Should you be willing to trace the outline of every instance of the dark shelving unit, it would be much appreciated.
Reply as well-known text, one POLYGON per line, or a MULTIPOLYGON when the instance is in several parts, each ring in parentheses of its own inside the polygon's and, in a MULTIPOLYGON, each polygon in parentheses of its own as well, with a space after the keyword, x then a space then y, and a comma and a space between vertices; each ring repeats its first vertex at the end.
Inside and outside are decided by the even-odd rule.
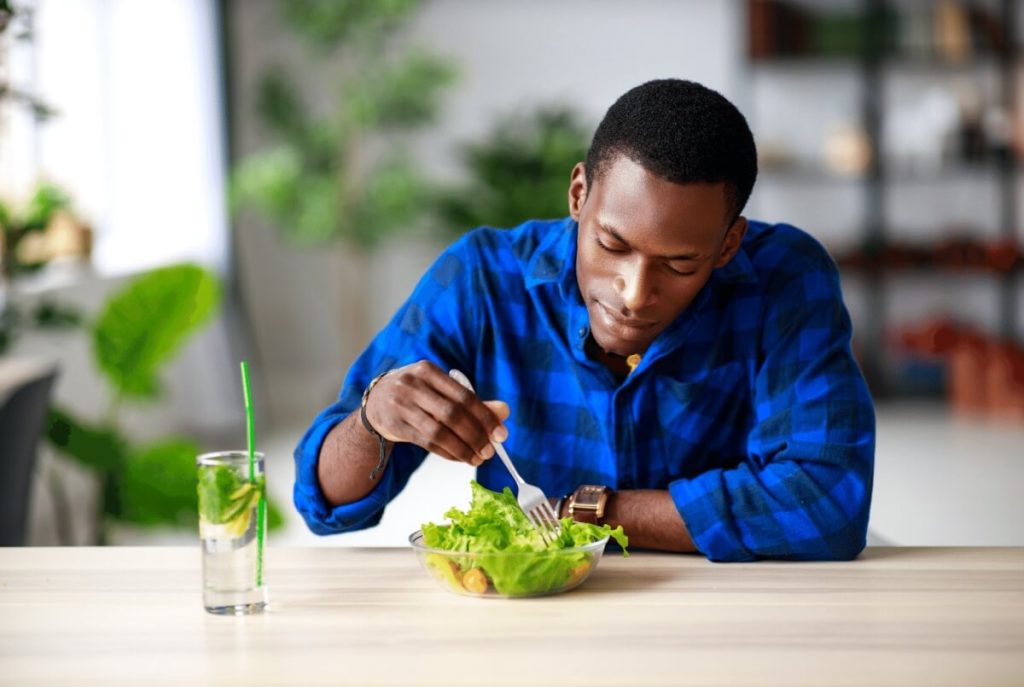
MULTIPOLYGON (((966 77, 979 72, 997 75, 999 104, 1012 117, 1021 117, 1017 103, 1017 72, 1024 71, 1018 47, 1018 0, 961 4, 964 8, 985 5, 998 22, 1002 45, 962 61, 950 62, 934 57, 896 53, 895 16, 908 4, 880 0, 860 0, 852 10, 861 29, 856 35, 856 46, 842 54, 820 54, 803 46, 815 42, 803 34, 807 21, 796 14, 819 15, 830 12, 830 3, 747 1, 749 79, 756 79, 767 73, 799 75, 811 71, 852 73, 860 84, 859 122, 870 148, 869 160, 861 175, 837 175, 808 165, 763 169, 761 183, 797 184, 809 186, 859 184, 863 200, 863 218, 857 230, 860 250, 877 257, 892 243, 894 226, 887 212, 887 197, 897 185, 949 184, 973 177, 997 184, 999 239, 1020 244, 1018 237, 1018 196, 1020 163, 1011 148, 989 159, 939 170, 937 174, 917 174, 891 164, 882 145, 886 112, 885 81, 895 73, 950 75, 966 77), (755 33, 778 29, 781 21, 784 35, 776 45, 776 53, 766 49, 776 38, 755 33), (766 19, 767 6, 773 6, 782 16, 766 19)), ((1005 340, 1019 340, 1018 317, 1018 281, 1023 270, 1019 262, 1009 270, 990 270, 975 267, 917 266, 893 267, 869 260, 841 269, 858 277, 866 315, 855 322, 859 361, 877 398, 915 394, 894 381, 886 338, 891 295, 907 275, 917 277, 956 275, 981 276, 993 279, 999 314, 998 330, 990 333, 1005 340)), ((851 3, 845 3, 839 10, 850 12, 851 3)))
MULTIPOLYGON (((1019 118, 1022 113, 1017 112, 1017 73, 1019 58, 1019 42, 1016 34, 1017 22, 1017 0, 1001 0, 1000 6, 1002 23, 1006 38, 1007 48, 1003 53, 999 62, 1000 88, 1003 109, 1019 118)), ((1000 230, 1004 237, 1015 238, 1019 222, 1017 190, 1018 186, 1017 171, 1019 167, 1017 159, 1008 151, 996 159, 1000 172, 1000 230)), ((1017 281, 1021 270, 1017 270, 1000 282, 1000 319, 1002 330, 999 334, 1005 339, 1014 340, 1018 334, 1017 321, 1018 306, 1017 299, 1017 281)))

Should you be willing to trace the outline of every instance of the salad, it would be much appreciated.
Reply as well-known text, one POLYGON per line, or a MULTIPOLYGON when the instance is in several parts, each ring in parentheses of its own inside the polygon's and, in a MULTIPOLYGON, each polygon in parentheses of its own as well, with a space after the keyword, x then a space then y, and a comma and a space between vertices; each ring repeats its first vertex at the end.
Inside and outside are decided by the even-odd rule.
POLYGON ((425 523, 421 528, 423 545, 435 551, 426 555, 425 563, 433 574, 459 593, 486 594, 492 589, 503 596, 528 596, 569 589, 586 578, 604 546, 588 546, 612 538, 622 547, 624 556, 628 556, 628 539, 621 526, 614 528, 577 522, 568 517, 561 520, 561 533, 547 546, 520 508, 511 490, 507 486, 500 494, 471 481, 472 499, 468 511, 452 508, 445 515, 450 524, 425 523))

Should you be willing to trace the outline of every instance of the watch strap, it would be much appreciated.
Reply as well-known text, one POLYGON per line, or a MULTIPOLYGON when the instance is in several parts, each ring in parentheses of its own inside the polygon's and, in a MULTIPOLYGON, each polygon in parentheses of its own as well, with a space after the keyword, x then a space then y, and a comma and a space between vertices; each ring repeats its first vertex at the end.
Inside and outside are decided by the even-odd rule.
POLYGON ((383 437, 372 425, 369 421, 367 416, 366 409, 370 393, 378 382, 384 377, 392 371, 388 370, 377 376, 371 381, 362 394, 360 406, 360 419, 364 429, 378 440, 378 463, 369 476, 370 481, 374 481, 386 466, 387 460, 389 456, 389 446, 390 442, 383 437))

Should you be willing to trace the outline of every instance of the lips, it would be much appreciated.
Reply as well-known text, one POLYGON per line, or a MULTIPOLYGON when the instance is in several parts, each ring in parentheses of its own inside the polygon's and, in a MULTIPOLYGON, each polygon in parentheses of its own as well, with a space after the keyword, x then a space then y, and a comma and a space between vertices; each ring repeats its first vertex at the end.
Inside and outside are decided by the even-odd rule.
POLYGON ((615 328, 620 329, 630 330, 638 332, 654 327, 658 322, 633 318, 624 318, 617 312, 600 302, 596 302, 608 324, 615 328))

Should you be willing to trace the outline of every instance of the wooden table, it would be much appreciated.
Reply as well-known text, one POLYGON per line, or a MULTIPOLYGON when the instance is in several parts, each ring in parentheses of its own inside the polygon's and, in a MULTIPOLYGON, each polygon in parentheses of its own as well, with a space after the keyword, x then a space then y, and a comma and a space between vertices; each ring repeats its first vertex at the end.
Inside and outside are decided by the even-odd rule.
POLYGON ((627 559, 609 554, 583 587, 561 596, 521 600, 471 599, 441 591, 419 568, 411 549, 290 548, 269 548, 266 554, 272 609, 253 617, 217 617, 201 610, 198 548, 0 548, 0 684, 9 685, 288 685, 617 685, 1024 685, 1024 548, 874 548, 850 563, 712 564, 697 556, 637 554, 627 559))

